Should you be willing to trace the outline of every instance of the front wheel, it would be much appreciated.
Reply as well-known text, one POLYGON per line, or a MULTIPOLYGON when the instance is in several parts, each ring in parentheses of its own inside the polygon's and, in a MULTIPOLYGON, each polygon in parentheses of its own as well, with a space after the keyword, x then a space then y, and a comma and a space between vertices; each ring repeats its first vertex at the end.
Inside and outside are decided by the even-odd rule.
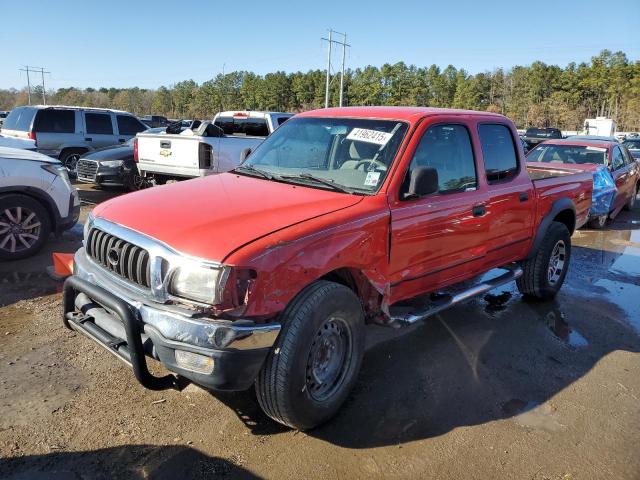
POLYGON ((0 260, 15 260, 25 258, 35 254, 42 248, 51 231, 50 219, 47 210, 36 200, 27 196, 16 194, 0 197, 0 260))
POLYGON ((607 224, 608 220, 608 215, 601 215, 599 216, 594 218, 590 220, 588 224, 591 228, 600 230, 605 228, 607 224))
POLYGON ((631 196, 631 197, 626 205, 627 210, 631 211, 635 210, 638 204, 637 196, 640 194, 640 184, 636 185, 631 196))
POLYGON ((517 285, 520 292, 527 297, 545 300, 553 299, 561 287, 567 274, 571 253, 571 239, 569 230, 564 224, 557 222, 552 222, 545 235, 544 239, 533 257, 520 263, 524 274, 517 281, 517 285))
POLYGON ((364 348, 364 315, 360 301, 353 291, 343 285, 326 281, 318 281, 305 288, 290 304, 282 314, 283 328, 258 377, 255 385, 258 401, 263 411, 275 421, 300 430, 312 428, 328 420, 336 414, 355 382, 361 365, 364 348))

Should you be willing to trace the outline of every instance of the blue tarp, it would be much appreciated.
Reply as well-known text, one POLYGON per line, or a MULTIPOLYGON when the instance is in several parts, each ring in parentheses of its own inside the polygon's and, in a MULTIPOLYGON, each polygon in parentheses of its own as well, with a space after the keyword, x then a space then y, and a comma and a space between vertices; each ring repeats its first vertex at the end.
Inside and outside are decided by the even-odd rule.
POLYGON ((592 205, 590 211, 590 216, 596 216, 605 215, 609 213, 613 207, 613 203, 617 192, 615 182, 606 166, 600 166, 593 174, 593 182, 592 205))

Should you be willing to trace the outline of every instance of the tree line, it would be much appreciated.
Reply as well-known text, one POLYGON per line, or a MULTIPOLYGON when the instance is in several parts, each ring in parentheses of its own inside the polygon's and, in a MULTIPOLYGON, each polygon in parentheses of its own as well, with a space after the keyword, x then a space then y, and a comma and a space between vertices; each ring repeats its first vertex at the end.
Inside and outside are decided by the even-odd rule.
MULTIPOLYGON (((519 128, 552 126, 567 130, 582 130, 585 118, 605 116, 615 119, 620 131, 640 130, 640 61, 631 62, 623 52, 602 51, 587 63, 571 63, 563 68, 537 61, 528 66, 516 66, 507 70, 501 68, 473 75, 451 65, 443 69, 435 65, 419 67, 401 62, 346 70, 344 82, 344 105, 404 105, 461 108, 501 113, 513 119, 519 128)), ((127 88, 61 88, 47 92, 48 103, 122 109, 138 115, 151 114, 164 115, 170 118, 211 118, 217 111, 241 109, 269 110, 299 112, 324 106, 325 73, 322 69, 305 72, 288 73, 281 71, 259 75, 246 71, 237 71, 220 75, 201 84, 188 80, 155 89, 127 88)), ((8 110, 16 106, 27 104, 27 90, 0 90, 0 110, 8 110)), ((338 105, 339 82, 337 77, 330 87, 331 105, 338 105)), ((32 103, 41 103, 42 91, 37 88, 32 91, 32 103)))

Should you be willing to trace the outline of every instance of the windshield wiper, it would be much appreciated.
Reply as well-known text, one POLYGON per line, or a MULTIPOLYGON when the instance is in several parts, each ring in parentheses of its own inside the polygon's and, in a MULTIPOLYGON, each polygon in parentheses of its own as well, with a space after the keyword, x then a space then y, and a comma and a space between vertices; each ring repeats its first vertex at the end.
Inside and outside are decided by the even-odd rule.
POLYGON ((258 169, 251 165, 240 165, 233 170, 235 172, 246 173, 250 175, 257 176, 270 180, 274 180, 275 176, 263 170, 258 169))
POLYGON ((304 172, 296 175, 282 175, 278 177, 281 179, 290 180, 303 179, 308 180, 328 186, 335 191, 339 191, 345 193, 353 194, 354 190, 344 186, 337 184, 332 180, 327 179, 320 177, 304 172))

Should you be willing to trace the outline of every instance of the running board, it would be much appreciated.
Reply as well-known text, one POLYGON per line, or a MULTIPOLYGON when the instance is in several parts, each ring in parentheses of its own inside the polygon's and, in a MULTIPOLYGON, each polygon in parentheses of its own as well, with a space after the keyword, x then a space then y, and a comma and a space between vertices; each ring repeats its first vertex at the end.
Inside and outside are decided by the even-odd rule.
POLYGON ((441 301, 434 302, 426 308, 421 311, 389 316, 391 320, 391 325, 400 327, 409 326, 426 319, 434 315, 455 305, 459 304, 519 278, 524 274, 522 270, 518 265, 506 267, 508 271, 500 276, 473 286, 454 295, 448 295, 441 301))

